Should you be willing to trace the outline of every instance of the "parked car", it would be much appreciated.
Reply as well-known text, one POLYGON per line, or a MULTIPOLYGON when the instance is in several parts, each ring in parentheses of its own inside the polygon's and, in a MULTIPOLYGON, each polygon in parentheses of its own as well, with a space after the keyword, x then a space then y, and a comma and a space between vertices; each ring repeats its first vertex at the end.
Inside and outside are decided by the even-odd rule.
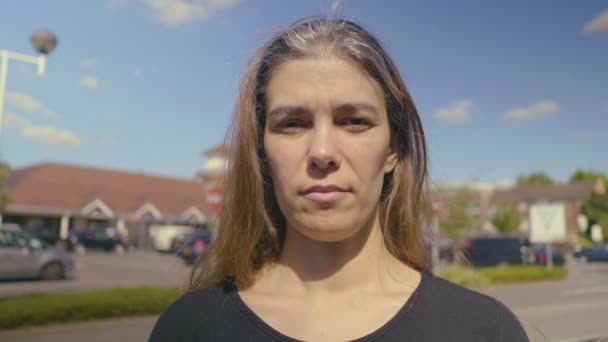
POLYGON ((50 229, 46 229, 42 227, 33 228, 31 227, 21 227, 21 230, 24 231, 30 235, 39 239, 45 242, 50 245, 54 245, 58 242, 59 238, 58 234, 50 229))
POLYGON ((120 234, 116 228, 112 227, 98 228, 100 227, 89 227, 89 228, 71 231, 66 239, 61 242, 63 248, 70 251, 73 251, 78 254, 83 254, 88 249, 95 249, 107 251, 112 251, 118 254, 124 254, 128 248, 128 240, 120 234))
MULTIPOLYGON (((546 265, 548 256, 547 257, 546 245, 539 245, 534 247, 534 263, 540 265, 546 265)), ((565 257, 561 251, 554 247, 551 249, 552 255, 553 265, 558 266, 563 266, 565 263, 565 257)))
POLYGON ((39 278, 45 280, 55 280, 73 276, 74 272, 74 261, 71 254, 46 243, 22 230, 12 227, 1 226, 0 229, 0 278, 5 279, 32 278, 39 278))
POLYGON ((495 266, 501 264, 523 264, 530 263, 533 258, 530 254, 530 244, 527 239, 512 237, 479 237, 467 240, 464 244, 464 251, 470 262, 474 266, 478 267, 495 266))
POLYGON ((175 236, 171 241, 171 253, 176 253, 180 251, 183 247, 185 243, 189 242, 196 234, 195 232, 190 232, 186 233, 180 233, 175 236))
POLYGON ((201 230, 194 233, 192 237, 185 243, 183 245, 181 249, 177 252, 177 256, 181 258, 188 264, 192 264, 206 249, 209 244, 211 239, 211 235, 209 231, 205 230, 201 230))
POLYGON ((584 262, 608 262, 608 245, 601 245, 603 246, 598 246, 590 248, 585 248, 581 250, 574 253, 574 257, 584 262))

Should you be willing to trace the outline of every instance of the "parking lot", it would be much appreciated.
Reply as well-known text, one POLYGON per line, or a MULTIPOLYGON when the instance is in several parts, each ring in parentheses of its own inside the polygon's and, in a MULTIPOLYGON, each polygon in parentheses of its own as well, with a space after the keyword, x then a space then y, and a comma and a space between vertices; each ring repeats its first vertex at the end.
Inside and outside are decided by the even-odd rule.
POLYGON ((54 281, 0 281, 0 297, 20 295, 34 293, 67 292, 119 287, 135 287, 140 286, 163 287, 178 287, 186 284, 190 268, 174 255, 168 254, 162 254, 155 251, 148 251, 132 250, 124 255, 94 251, 90 251, 81 256, 75 255, 75 264, 76 270, 74 279, 54 281))
MULTIPOLYGON (((605 323, 605 317, 608 317, 608 263, 592 263, 586 264, 570 261, 568 265, 569 275, 566 280, 507 285, 477 289, 500 300, 513 310, 522 321, 532 341, 577 341, 582 338, 596 336, 608 336, 608 328, 605 323)), ((152 286, 165 287, 178 287, 186 284, 190 268, 174 255, 154 252, 133 250, 122 256, 110 253, 90 252, 83 256, 76 256, 76 278, 67 280, 47 282, 37 281, 0 282, 0 297, 19 295, 30 293, 66 292, 118 287, 152 286)), ((82 323, 36 328, 0 333, 0 341, 4 337, 16 341, 49 341, 80 340, 84 341, 121 340, 144 340, 157 317, 147 317, 82 323), (109 326, 117 328, 108 330, 109 326)))

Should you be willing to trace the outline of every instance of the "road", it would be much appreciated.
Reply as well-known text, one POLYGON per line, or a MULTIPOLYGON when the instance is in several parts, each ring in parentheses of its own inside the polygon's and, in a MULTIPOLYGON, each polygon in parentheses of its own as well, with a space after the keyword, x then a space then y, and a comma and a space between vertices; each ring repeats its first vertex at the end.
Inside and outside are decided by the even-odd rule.
POLYGON ((491 295, 500 300, 513 310, 523 323, 532 341, 557 340, 579 340, 584 337, 608 336, 608 264, 591 263, 593 264, 573 264, 569 266, 570 274, 566 280, 558 282, 546 282, 505 286, 494 288, 487 291, 491 295))
MULTIPOLYGON (((608 264, 579 264, 573 263, 569 265, 569 278, 563 281, 521 284, 486 288, 480 290, 500 300, 513 310, 523 323, 532 341, 579 341, 587 337, 608 335, 608 264)), ((189 269, 173 256, 139 252, 124 256, 93 254, 77 258, 78 279, 51 283, 35 282, 0 283, 0 296, 13 295, 23 293, 68 291, 121 286, 176 286, 183 285, 189 269)), ((0 333, 0 341, 82 341, 145 341, 156 319, 155 316, 102 321, 33 328, 0 333)))
POLYGON ((164 287, 179 287, 185 285, 190 267, 186 266, 179 258, 170 254, 162 254, 152 251, 141 251, 135 250, 121 256, 110 253, 98 252, 90 252, 82 256, 75 256, 76 275, 74 279, 54 281, 34 281, 0 282, 0 297, 3 297, 35 293, 68 292, 117 287, 132 287, 141 286, 164 287))

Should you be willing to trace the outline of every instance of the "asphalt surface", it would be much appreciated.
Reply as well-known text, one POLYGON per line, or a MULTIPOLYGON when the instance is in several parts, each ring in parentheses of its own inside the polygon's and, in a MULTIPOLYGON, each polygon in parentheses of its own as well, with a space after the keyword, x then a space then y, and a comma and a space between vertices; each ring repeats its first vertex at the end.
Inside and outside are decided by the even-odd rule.
POLYGON ((557 282, 543 282, 505 286, 489 289, 487 293, 502 301, 519 317, 533 341, 555 340, 575 341, 599 336, 608 337, 608 263, 594 263, 590 264, 569 264, 569 275, 566 280, 557 282))
MULTIPOLYGON (((563 281, 522 284, 476 289, 500 300, 510 308, 521 320, 532 341, 581 341, 598 336, 608 336, 608 263, 600 264, 587 264, 569 263, 569 278, 563 281)), ((0 283, 0 297, 26 293, 75 291, 102 288, 133 286, 162 286, 171 287, 183 285, 190 269, 173 256, 147 252, 136 252, 123 256, 95 253, 77 258, 77 278, 60 282, 30 282, 0 283)), ((0 341, 46 341, 146 341, 157 316, 78 323, 10 331, 0 333, 0 341)))
POLYGON ((82 256, 75 256, 75 277, 71 279, 52 281, 0 281, 0 297, 4 297, 36 293, 70 292, 119 287, 135 287, 139 286, 162 287, 176 287, 185 286, 190 267, 185 265, 179 258, 170 254, 161 254, 154 251, 145 251, 133 250, 123 255, 92 251, 82 256))

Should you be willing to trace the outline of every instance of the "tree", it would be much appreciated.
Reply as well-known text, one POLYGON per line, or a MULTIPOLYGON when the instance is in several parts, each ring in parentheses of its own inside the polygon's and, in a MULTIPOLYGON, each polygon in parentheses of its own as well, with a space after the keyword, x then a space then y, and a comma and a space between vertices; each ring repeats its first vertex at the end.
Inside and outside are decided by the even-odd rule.
MULTIPOLYGON (((608 240, 608 193, 600 194, 596 193, 592 193, 589 199, 584 202, 581 207, 581 213, 587 216, 589 223, 589 227, 594 224, 599 224, 602 228, 604 238, 604 242, 608 240)), ((590 234, 589 229, 587 234, 590 234)))
POLYGON ((453 198, 446 201, 446 215, 442 216, 439 223, 440 230, 450 237, 459 238, 463 231, 473 228, 477 222, 475 218, 471 216, 469 210, 471 206, 472 199, 472 195, 470 191, 466 189, 457 191, 453 198))
POLYGON ((592 170, 586 171, 578 169, 569 178, 569 182, 584 181, 595 181, 599 178, 603 179, 607 187, 608 187, 608 177, 604 174, 599 172, 591 171, 592 170))
POLYGON ((521 214, 520 213, 516 202, 508 201, 502 201, 497 204, 495 213, 491 220, 492 223, 500 233, 509 233, 513 232, 517 230, 522 220, 521 214))
POLYGON ((523 187, 544 186, 553 185, 554 182, 549 176, 542 172, 535 172, 537 173, 532 173, 528 175, 522 175, 518 176, 517 181, 517 187, 523 187))

